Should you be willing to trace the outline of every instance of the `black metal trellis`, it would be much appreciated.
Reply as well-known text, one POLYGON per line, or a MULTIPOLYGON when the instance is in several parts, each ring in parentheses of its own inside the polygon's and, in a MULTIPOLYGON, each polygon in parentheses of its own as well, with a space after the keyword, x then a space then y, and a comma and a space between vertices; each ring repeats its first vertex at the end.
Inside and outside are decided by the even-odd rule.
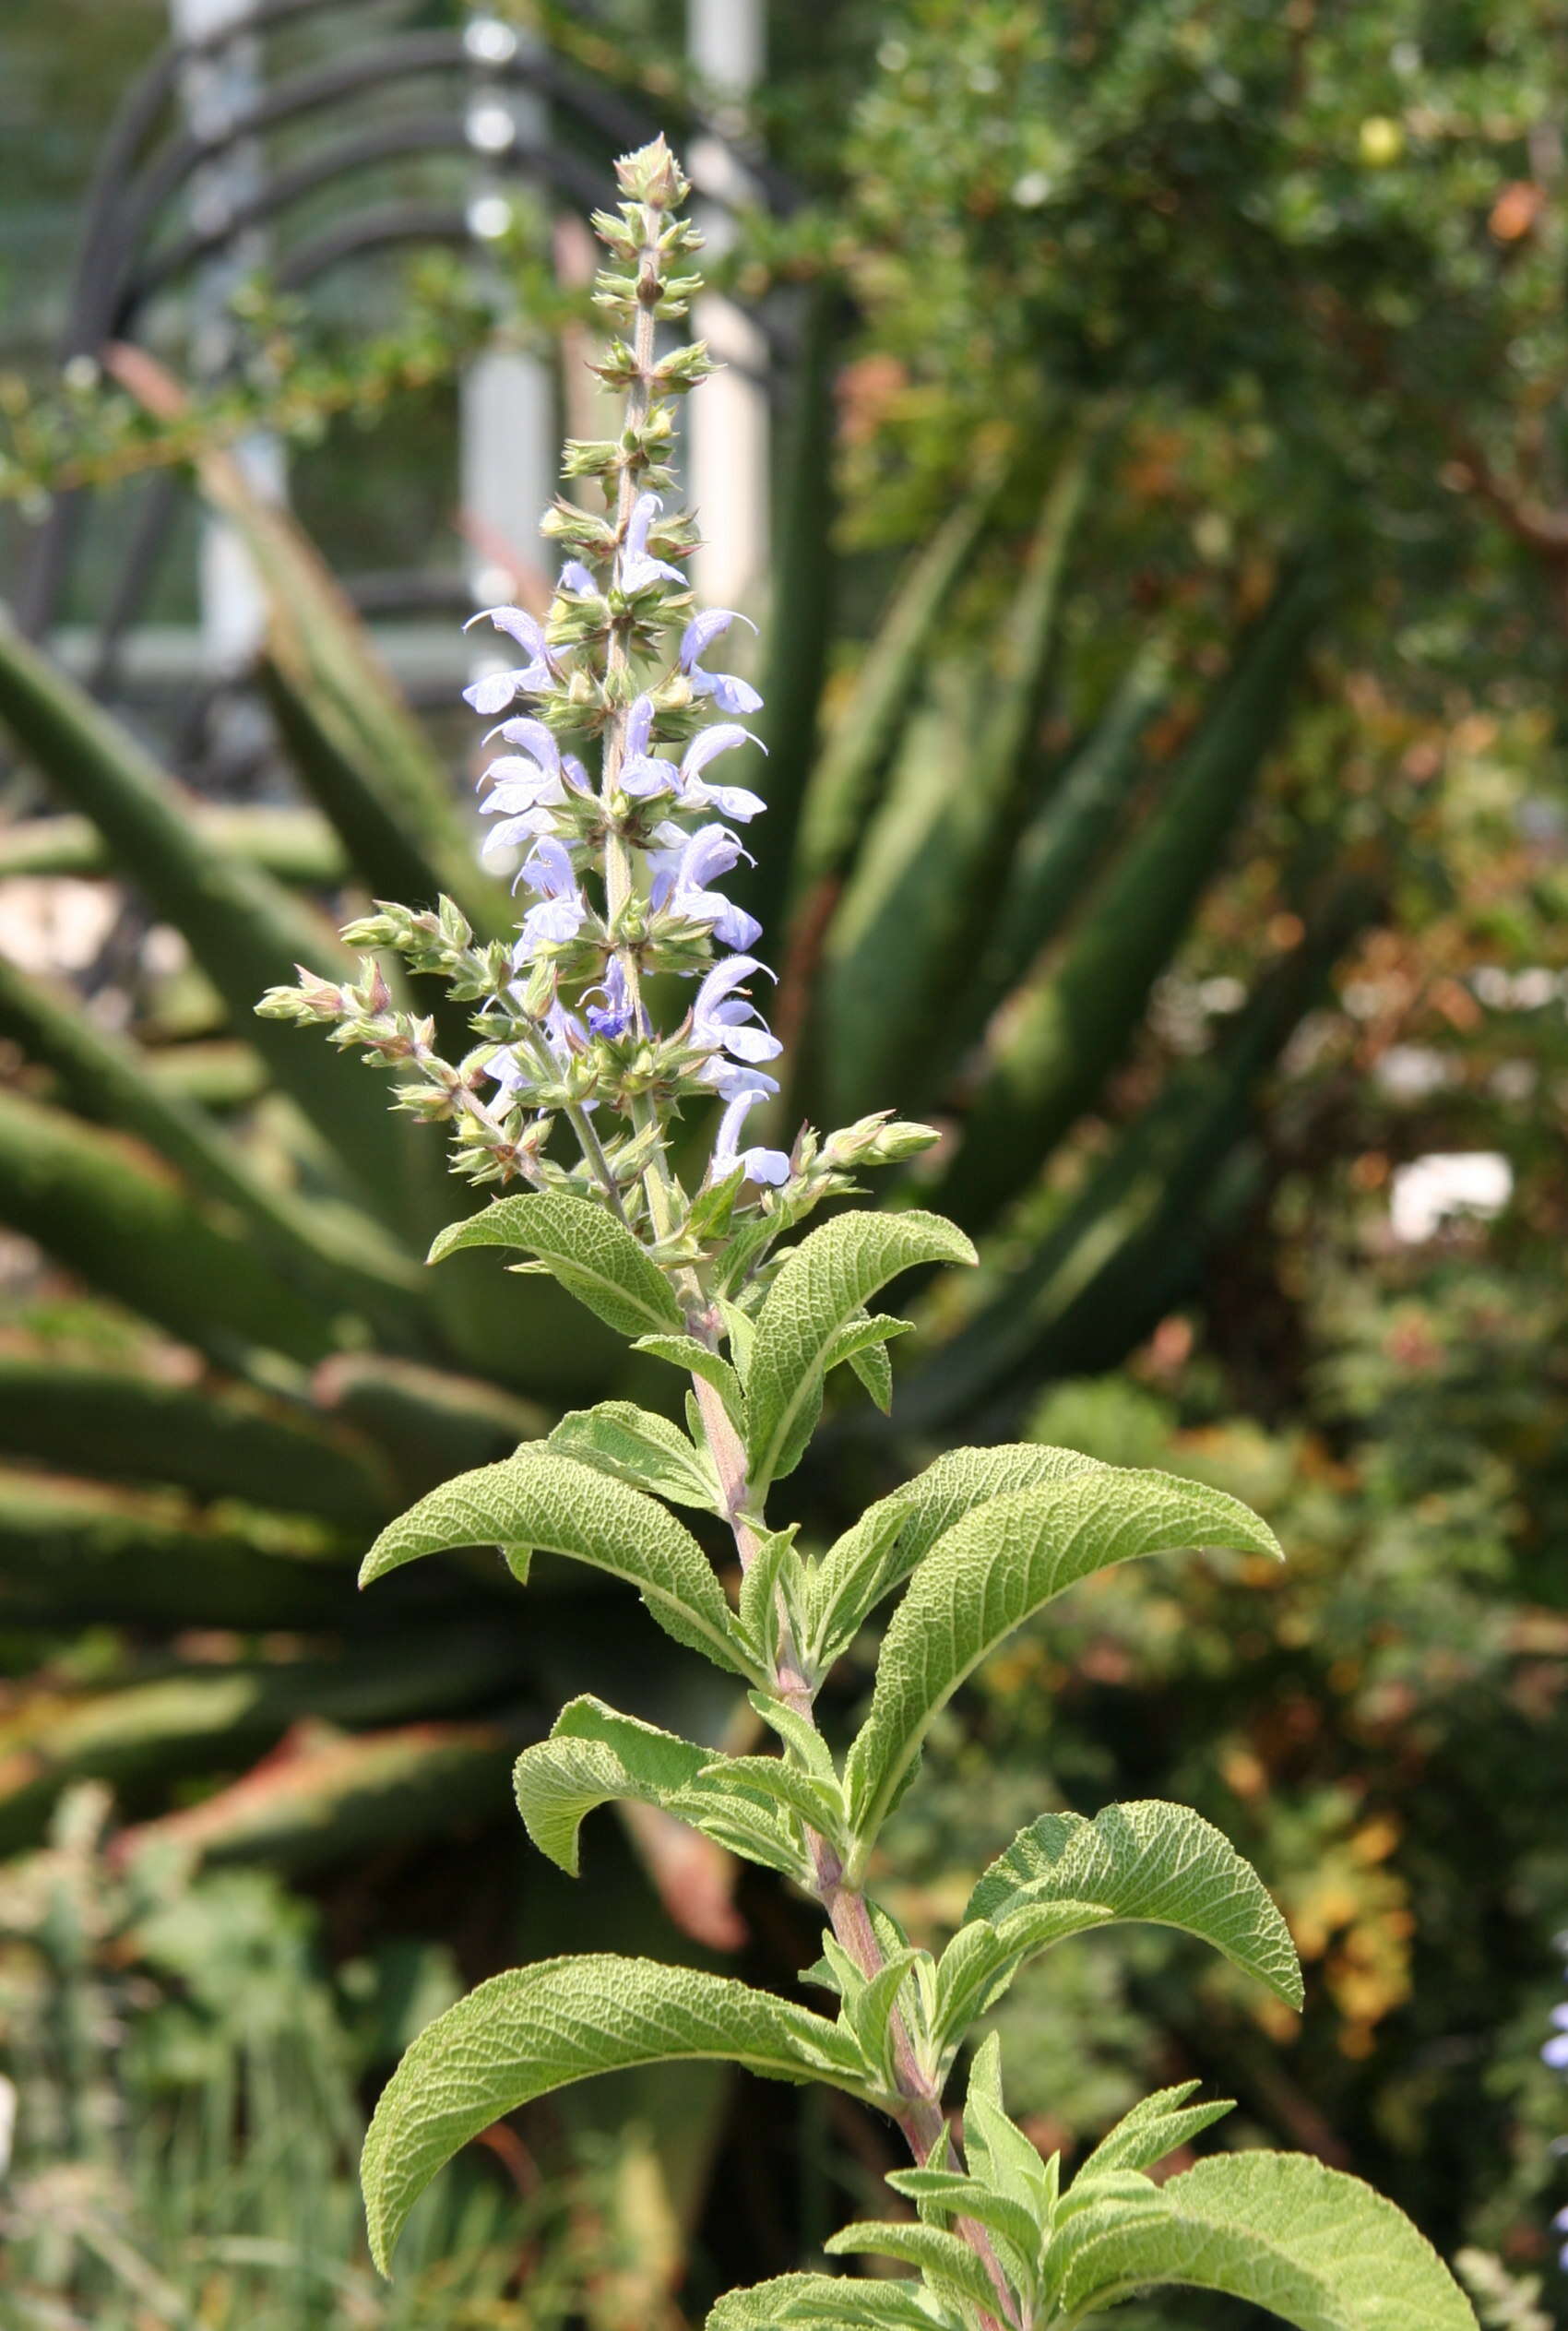
MULTIPOLYGON (((503 96, 527 90, 547 108, 548 135, 513 143, 488 161, 576 214, 605 198, 609 158, 665 128, 712 139, 741 162, 758 200, 785 216, 800 199, 781 172, 686 107, 660 104, 660 124, 636 101, 551 55, 519 47, 509 55, 478 60, 463 30, 395 31, 284 75, 208 132, 180 118, 182 78, 192 65, 220 58, 236 37, 262 38, 315 18, 351 19, 362 0, 256 0, 240 27, 163 47, 129 90, 105 139, 84 207, 80 249, 61 348, 62 359, 95 355, 108 341, 138 339, 152 307, 261 225, 278 226, 327 188, 345 189, 344 214, 282 252, 273 277, 281 290, 299 293, 326 274, 393 248, 464 247, 473 241, 467 205, 430 194, 353 201, 355 177, 386 162, 442 154, 479 162, 468 113, 452 103, 445 86, 455 75, 503 96), (192 224, 183 207, 193 176, 251 143, 327 114, 332 125, 322 146, 275 168, 262 161, 259 183, 211 225, 192 224), (425 91, 432 96, 407 113, 353 126, 342 118, 362 99, 388 91, 425 91)), ((113 688, 122 649, 178 517, 184 486, 167 472, 147 481, 128 526, 89 660, 89 682, 101 694, 113 688)), ((83 490, 60 495, 33 542, 17 602, 18 621, 35 637, 52 629, 70 582, 90 496, 83 490)), ((347 586, 368 607, 447 612, 454 598, 450 575, 407 575, 390 596, 384 577, 370 589, 347 586)), ((770 355, 787 355, 788 338, 772 317, 761 319, 770 355)))

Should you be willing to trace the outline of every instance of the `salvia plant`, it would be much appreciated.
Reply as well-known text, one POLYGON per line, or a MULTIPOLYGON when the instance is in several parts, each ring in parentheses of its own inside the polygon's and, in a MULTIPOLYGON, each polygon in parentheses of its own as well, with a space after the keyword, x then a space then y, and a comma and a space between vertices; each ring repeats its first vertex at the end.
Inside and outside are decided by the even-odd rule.
POLYGON ((1084 2324, 1146 2286, 1177 2283, 1233 2294, 1309 2331, 1446 2331, 1475 2317, 1435 2253, 1386 2200, 1304 2156, 1218 2151, 1161 2182, 1154 2173, 1230 2109, 1182 2085, 1146 2098, 1071 2174, 1007 2117, 997 2037, 969 2053, 960 2118, 944 2101, 975 2026, 1028 1962, 1068 1937, 1121 1919, 1187 1929, 1290 2006, 1301 1989, 1289 1933, 1256 1873, 1194 1812, 1158 1802, 1040 1814, 979 1876, 959 1929, 939 1956, 905 1933, 870 1890, 885 1826, 917 1777, 926 1733, 968 1673, 1075 1581, 1131 1558, 1196 1546, 1278 1557, 1270 1529, 1232 1497, 1202 1485, 1029 1444, 952 1450, 814 1553, 772 1503, 814 1434, 828 1374, 846 1363, 882 1406, 892 1392, 886 1345, 909 1325, 867 1305, 909 1268, 974 1261, 967 1235, 933 1212, 841 1210, 792 1244, 788 1234, 864 1169, 911 1154, 935 1136, 882 1112, 783 1151, 744 1139, 780 1047, 763 1018, 758 924, 720 889, 763 800, 714 766, 747 746, 755 692, 716 666, 731 613, 695 612, 683 566, 694 521, 667 512, 676 401, 711 369, 700 344, 659 352, 659 322, 683 314, 695 287, 682 172, 661 139, 618 164, 622 202, 594 222, 612 256, 597 298, 622 327, 597 370, 625 399, 617 436, 567 446, 565 474, 603 482, 603 517, 558 502, 545 526, 567 553, 548 617, 487 610, 520 659, 467 691, 505 745, 482 776, 493 847, 522 846, 525 908, 514 940, 479 943, 458 910, 383 907, 346 934, 368 955, 357 984, 314 978, 267 994, 263 1012, 314 1023, 403 1073, 401 1105, 449 1127, 457 1171, 505 1193, 437 1238, 432 1259, 476 1245, 517 1251, 653 1359, 690 1378, 684 1428, 623 1400, 568 1414, 548 1437, 434 1490, 378 1536, 361 1570, 364 1584, 422 1556, 493 1542, 521 1584, 536 1551, 571 1558, 635 1584, 656 1623, 747 1692, 768 1752, 725 1755, 582 1696, 517 1762, 517 1802, 535 1846, 572 1873, 586 1814, 613 1799, 658 1807, 806 1892, 826 1921, 809 2006, 707 1971, 613 1955, 554 1957, 497 1976, 426 2028, 381 2096, 362 2161, 373 2249, 385 2268, 413 2203, 453 2153, 505 2113, 586 2075, 659 2061, 723 2058, 782 2082, 825 2082, 891 2118, 910 2158, 888 2181, 911 2215, 842 2228, 826 2248, 902 2263, 907 2279, 793 2274, 722 2298, 709 2331, 805 2325, 1027 2331, 1084 2324), (814 1716, 823 1679, 893 1596, 865 1720, 839 1760, 814 1716), (445 980, 476 1041, 458 1060, 437 1049, 436 1021, 401 1008, 374 951, 445 980), (735 1600, 674 1505, 714 1516, 732 1537, 741 1582, 735 1600), (677 1121, 717 1112, 698 1166, 676 1169, 677 1121))

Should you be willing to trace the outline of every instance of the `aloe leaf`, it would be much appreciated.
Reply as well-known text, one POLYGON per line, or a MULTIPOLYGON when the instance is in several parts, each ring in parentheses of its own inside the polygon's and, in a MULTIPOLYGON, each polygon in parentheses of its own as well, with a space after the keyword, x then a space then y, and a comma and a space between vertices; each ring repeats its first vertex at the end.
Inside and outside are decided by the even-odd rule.
POLYGON ((110 1039, 81 1011, 69 1009, 42 983, 28 979, 0 955, 0 1031, 15 1038, 30 1055, 56 1070, 71 1105, 94 1117, 104 1116, 149 1143, 200 1191, 223 1203, 253 1225, 286 1276, 332 1303, 359 1305, 405 1329, 421 1315, 422 1285, 414 1258, 394 1246, 372 1219, 311 1207, 262 1180, 244 1152, 194 1106, 151 1075, 148 1059, 123 1031, 110 1039))
POLYGON ((969 964, 983 935, 1039 763, 1038 731, 1057 647, 1067 553, 1087 491, 1093 446, 1082 439, 1072 446, 1053 477, 978 712, 965 695, 959 713, 937 728, 922 750, 906 755, 870 828, 826 941, 822 1015, 829 1041, 823 1108, 830 1122, 855 1117, 890 1090, 910 1108, 939 1087, 968 1006, 969 982, 953 970, 969 964))
POLYGON ((75 1691, 58 1680, 16 1695, 0 1716, 0 1852, 9 1852, 37 1837, 57 1796, 73 1780, 92 1777, 111 1782, 131 1803, 184 1774, 232 1767, 269 1749, 302 1719, 367 1727, 432 1718, 516 1692, 518 1662, 517 1640, 503 1628, 424 1624, 412 1640, 362 1645, 352 1662, 334 1658, 193 1667, 108 1690, 75 1691))
POLYGON ((746 1373, 748 1474, 753 1492, 760 1500, 770 1483, 797 1464, 821 1397, 822 1376, 842 1330, 879 1289, 904 1270, 927 1262, 973 1262, 975 1254, 967 1238, 935 1216, 913 1210, 886 1218, 855 1211, 815 1230, 786 1256, 756 1317, 756 1333, 746 1373))
POLYGON ((384 2273, 410 2208, 439 2169, 472 2136, 530 2099, 585 2077, 644 2063, 708 2059, 733 2062, 758 2075, 796 2083, 816 2079, 863 2095, 865 2069, 838 2028, 810 2011, 729 1979, 643 1959, 603 1956, 550 1959, 495 1977, 430 2025, 409 2050, 378 2101, 361 2163, 373 2255, 384 2273))
POLYGON ((460 1476, 428 1495, 379 1535, 361 1566, 362 1586, 426 1554, 477 1545, 498 1545, 507 1552, 539 1551, 568 1556, 636 1585, 654 1619, 676 1640, 703 1653, 720 1666, 759 1682, 707 1559, 689 1531, 653 1499, 576 1460, 545 1448, 525 1447, 510 1459, 460 1476))
POLYGON ((729 877, 728 890, 769 930, 781 929, 802 816, 817 748, 822 700, 831 644, 838 564, 834 547, 837 380, 849 303, 838 279, 827 275, 806 290, 788 391, 790 401, 774 496, 775 529, 769 612, 765 627, 766 659, 760 686, 765 704, 756 727, 768 755, 759 788, 767 800, 768 845, 750 869, 742 862, 729 877))
POLYGON ((1002 1383, 1032 1381, 1042 1372, 1071 1375, 1114 1365, 1193 1285, 1203 1253, 1225 1219, 1224 1164, 1246 1132, 1255 1091, 1347 942, 1372 909, 1372 887, 1352 877, 1315 913, 1303 941, 1265 977, 1213 1053, 1177 1069, 1159 1096, 1125 1132, 1004 1284, 922 1372, 906 1379, 899 1397, 904 1425, 923 1430, 972 1409, 1002 1383))
POLYGON ((400 1494, 432 1486, 454 1474, 512 1454, 520 1444, 542 1441, 551 1425, 548 1412, 493 1382, 381 1352, 337 1354, 317 1370, 311 1386, 317 1408, 329 1418, 340 1418, 373 1445, 378 1457, 396 1473, 400 1494))
POLYGON ((271 1516, 253 1532, 208 1519, 180 1498, 0 1468, 0 1615, 7 1624, 48 1627, 117 1623, 269 1629, 305 1628, 342 1623, 350 1613, 352 1600, 348 1542, 338 1545, 335 1562, 317 1529, 298 1554, 278 1551, 284 1528, 271 1516))
POLYGON ((938 1195, 968 1225, 984 1221, 1037 1173, 1040 1160, 1096 1098, 1137 1029, 1151 984, 1169 960, 1221 859, 1223 845, 1279 731, 1293 678, 1325 609, 1325 570, 1313 566, 1289 575, 1244 643, 1200 731, 1170 775, 1158 805, 1099 884, 1060 965, 1046 968, 1011 999, 964 1124, 963 1143, 938 1195))
POLYGON ((969 1027, 979 1029, 1080 903, 1145 773, 1142 739, 1168 691, 1173 657, 1170 642, 1156 636, 1134 656, 1098 724, 1069 760, 1063 777, 1019 839, 964 1001, 969 1027))
POLYGON ((35 1463, 115 1480, 170 1484, 207 1498, 232 1498, 362 1528, 381 1520, 397 1498, 387 1469, 373 1447, 347 1433, 325 1431, 308 1416, 246 1391, 197 1388, 164 1381, 148 1370, 134 1374, 75 1361, 0 1352, 0 1451, 35 1463))
POLYGON ((861 667, 849 701, 836 721, 814 769, 803 805, 798 848, 797 911, 810 917, 814 887, 839 874, 865 825, 877 789, 889 766, 919 695, 948 599, 968 565, 993 510, 1000 482, 992 476, 971 490, 913 562, 896 592, 861 667))
POLYGON ((385 1212, 395 1210, 388 1190, 388 1159, 398 1146, 387 1122, 385 1088, 320 1046, 302 1043, 294 1029, 254 1017, 254 1005, 268 986, 291 982, 301 959, 322 965, 346 960, 327 924, 255 868, 212 853, 202 839, 190 800, 130 735, 15 631, 0 623, 0 717, 56 791, 93 819, 123 867, 160 915, 179 929, 234 1020, 267 1060, 277 1084, 295 1100, 385 1212))
MULTIPOLYGON (((253 866, 280 882, 313 889, 338 888, 347 878, 349 868, 341 848, 327 821, 315 810, 295 806, 213 804, 193 810, 193 825, 201 840, 213 854, 253 866)), ((64 875, 87 879, 115 873, 114 857, 103 834, 90 819, 72 813, 19 821, 0 835, 0 875, 64 875)))
POLYGON ((918 1568, 883 1640, 869 1714, 848 1755, 846 1783, 857 1844, 847 1868, 857 1884, 883 1822, 909 1780, 930 1724, 967 1676, 1028 1616, 1085 1576, 1126 1560, 1192 1546, 1222 1546, 1279 1556, 1277 1543, 1266 1525, 1236 1500, 1221 1493, 1161 1473, 1108 1467, 992 1499, 953 1526, 918 1568))
POLYGON ((246 1241, 218 1228, 194 1207, 188 1193, 123 1138, 16 1094, 0 1094, 0 1219, 31 1238, 77 1275, 220 1362, 244 1374, 255 1350, 282 1353, 296 1361, 316 1361, 332 1348, 334 1322, 288 1286, 246 1241))
POLYGON ((1356 2180, 1304 2156, 1246 2153, 1211 2157, 1149 2193, 1158 2206, 1131 2218, 1117 2202, 1100 2203, 1069 2220, 1051 2245, 1051 2265, 1063 2310, 1073 2322, 1146 2286, 1175 2284, 1229 2294, 1305 2331, 1477 2331, 1473 2311, 1434 2251, 1396 2206, 1356 2180))
MULTIPOLYGON (((257 495, 238 462, 220 447, 198 450, 195 467, 203 495, 242 535, 268 603, 264 676, 279 723, 303 777, 342 840, 350 860, 377 894, 431 905, 442 890, 457 899, 470 922, 487 936, 504 934, 512 925, 504 886, 481 874, 445 770, 339 585, 289 512, 257 495)), ((167 376, 159 378, 144 351, 134 352, 134 371, 122 364, 125 384, 156 409, 182 394, 167 376)))
POLYGON ((475 1822, 505 1807, 510 1748, 503 1727, 485 1723, 422 1722, 365 1733, 347 1733, 323 1724, 300 1725, 255 1770, 185 1808, 133 1826, 122 1835, 118 1848, 131 1861, 145 1851, 172 1847, 211 1864, 255 1861, 292 1874, 342 1866, 349 1858, 449 1835, 454 1803, 461 1802, 475 1822))

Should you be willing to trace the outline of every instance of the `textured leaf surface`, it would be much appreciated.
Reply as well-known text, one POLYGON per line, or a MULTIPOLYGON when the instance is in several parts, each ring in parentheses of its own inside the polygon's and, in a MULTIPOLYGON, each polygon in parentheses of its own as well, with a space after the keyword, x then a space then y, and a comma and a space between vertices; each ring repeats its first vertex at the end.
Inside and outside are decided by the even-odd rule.
POLYGON ((795 1876, 807 1866, 775 1813, 743 1787, 743 1777, 728 1772, 732 1760, 717 1758, 713 1751, 623 1714, 585 1695, 564 1707, 548 1740, 527 1748, 516 1762, 515 1789, 519 1810, 533 1844, 568 1874, 577 1875, 580 1826, 589 1812, 610 1801, 630 1801, 657 1806, 755 1861, 795 1876))
POLYGON ((1285 1922, 1253 1870, 1217 1828, 1188 1808, 1155 1800, 1111 1805, 1091 1820, 1072 1813, 1047 1814, 1024 1829, 978 1882, 965 1918, 988 1923, 1004 1951, 1013 1938, 1023 1939, 1030 1913, 1061 1903, 1101 1906, 1082 1925, 1125 1920, 1166 1923, 1199 1936, 1292 2007, 1300 2007, 1302 1994, 1299 1962, 1285 1922))
POLYGON ((1265 2309, 1301 2331, 1477 2331, 1474 2313, 1434 2251, 1396 2207, 1360 2182, 1304 2156, 1251 2153, 1216 2157, 1170 2180, 1160 2191, 1166 2206, 1158 2214, 1119 2225, 1114 2205, 1099 2205, 1070 2222, 1058 2238, 1069 2261, 1062 2292, 1069 2310, 1098 2308, 1140 2286, 1170 2282, 1229 2293, 1265 2309))
POLYGON ((829 2022, 803 2008, 727 1978, 637 1958, 599 1956, 545 1960, 490 1980, 428 2027, 407 2052, 377 2103, 361 2162, 372 2252, 384 2273, 408 2212, 439 2169, 471 2137, 534 2098, 593 2075, 656 2062, 707 2059, 736 2062, 755 2074, 797 2082, 816 2078, 857 2094, 863 2088, 851 2044, 829 2022))
POLYGON ((574 1296, 617 1331, 635 1338, 652 1332, 683 1333, 684 1321, 668 1279, 630 1231, 604 1208, 563 1193, 543 1192, 500 1199, 474 1216, 444 1231, 433 1244, 429 1259, 433 1264, 464 1249, 485 1246, 511 1247, 534 1255, 574 1296))
POLYGON ((932 1720, 972 1670, 1029 1615, 1083 1576, 1125 1560, 1184 1547, 1222 1546, 1279 1556, 1278 1545, 1265 1524, 1225 1493, 1156 1472, 1108 1468, 994 1498, 954 1526, 921 1563, 884 1637, 870 1714, 849 1754, 847 1773, 852 1823, 859 1836, 855 1870, 859 1873, 884 1818, 906 1783, 932 1720))
POLYGON ((812 1591, 812 1652, 822 1666, 849 1644, 874 1606, 914 1570, 935 1541, 963 1516, 997 1495, 1096 1469, 1099 1461, 1074 1452, 1030 1444, 949 1450, 909 1484, 875 1504, 827 1550, 815 1575, 812 1591))
POLYGON ((700 1546, 675 1516, 644 1494, 566 1456, 529 1445, 507 1459, 464 1473, 426 1496, 379 1535, 361 1567, 362 1587, 420 1556, 481 1544, 542 1551, 575 1558, 634 1583, 658 1623, 678 1641, 704 1652, 718 1664, 758 1680, 739 1643, 728 1604, 700 1546))
POLYGON ((715 1512, 723 1511, 717 1482, 693 1442, 671 1421, 626 1401, 607 1401, 590 1409, 568 1411, 550 1433, 549 1446, 616 1479, 679 1503, 715 1512))
POLYGON ((634 1348, 660 1359, 685 1373, 701 1377, 718 1389, 733 1421, 742 1422, 744 1411, 740 1378, 730 1362, 689 1335, 654 1334, 638 1338, 634 1348))
POLYGON ((959 2320, 916 2283, 799 2274, 729 2293, 716 2304, 707 2319, 707 2331, 795 2331, 795 2326, 809 2327, 809 2331, 932 2331, 932 2325, 947 2326, 959 2320))
POLYGON ((758 1493, 799 1459, 802 1444, 799 1426, 820 1397, 822 1375, 839 1332, 890 1279, 915 1265, 938 1262, 972 1263, 977 1258, 968 1239, 936 1216, 912 1210, 897 1216, 849 1213, 817 1229, 787 1256, 760 1310, 745 1382, 749 1407, 748 1454, 751 1482, 758 1493))
POLYGON ((960 2238, 931 2225, 859 2221, 843 2228, 823 2245, 830 2256, 861 2253, 897 2259, 920 2268, 941 2291, 993 2312, 998 2296, 978 2254, 960 2238))

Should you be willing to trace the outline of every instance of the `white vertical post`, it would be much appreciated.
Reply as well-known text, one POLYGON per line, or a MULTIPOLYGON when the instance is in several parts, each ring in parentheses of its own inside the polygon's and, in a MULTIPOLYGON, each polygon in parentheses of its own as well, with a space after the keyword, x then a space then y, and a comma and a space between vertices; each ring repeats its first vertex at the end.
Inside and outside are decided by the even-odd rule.
MULTIPOLYGON (((729 369, 713 376, 689 408, 687 470, 691 501, 712 534, 691 563, 698 596, 712 603, 741 606, 763 586, 768 566, 769 410, 766 383, 767 343, 753 321, 729 298, 707 292, 694 305, 694 332, 729 369)), ((763 76, 766 35, 764 0, 688 0, 688 53, 696 75, 718 101, 718 123, 731 137, 743 130, 745 100, 763 76)), ((699 199, 695 214, 712 253, 722 254, 734 238, 726 205, 743 201, 753 191, 749 175, 730 147, 713 136, 695 139, 686 163, 699 199)))
MULTIPOLYGON (((177 42, 232 34, 218 50, 188 63, 181 76, 182 99, 189 126, 198 135, 219 135, 245 114, 259 90, 259 42, 246 29, 253 16, 252 0, 171 0, 171 27, 177 42)), ((202 666, 212 678, 227 678, 245 669, 260 648, 267 624, 266 599, 248 553, 232 525, 210 514, 204 518, 197 558, 202 666)), ((255 227, 239 233, 201 268, 196 288, 191 339, 193 373, 200 383, 220 378, 234 355, 236 336, 229 303, 234 292, 265 258, 266 237, 255 227)), ((192 175, 190 199, 191 222, 199 229, 220 230, 262 184, 261 155, 255 140, 241 138, 192 175)), ((256 432, 235 447, 235 458, 255 489, 267 500, 281 503, 287 496, 284 448, 274 435, 256 432)))
MULTIPOLYGON (((552 373, 543 359, 518 350, 493 346, 474 358, 460 381, 459 490, 469 584, 480 606, 525 596, 524 573, 533 564, 540 518, 555 488, 557 449, 552 373)), ((518 54, 541 46, 538 39, 476 7, 465 28, 465 44, 474 68, 467 112, 469 143, 476 158, 473 190, 469 208, 469 229, 480 247, 506 234, 517 224, 517 203, 508 160, 519 145, 542 147, 547 130, 547 108, 535 91, 505 83, 502 72, 518 54)))

